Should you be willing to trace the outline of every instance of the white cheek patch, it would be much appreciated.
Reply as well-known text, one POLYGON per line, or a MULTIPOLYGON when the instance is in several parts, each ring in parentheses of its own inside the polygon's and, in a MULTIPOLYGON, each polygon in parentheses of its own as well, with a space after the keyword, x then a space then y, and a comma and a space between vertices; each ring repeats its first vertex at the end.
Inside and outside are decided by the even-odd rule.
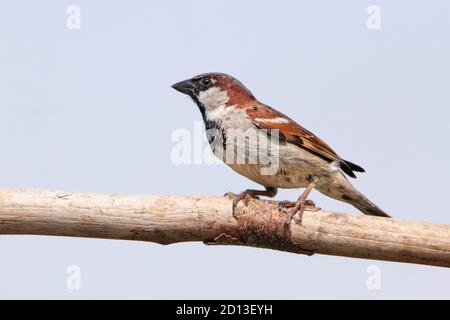
POLYGON ((259 122, 272 123, 280 124, 285 123, 289 123, 289 120, 281 117, 276 117, 278 118, 255 118, 255 121, 259 122))
POLYGON ((212 87, 208 89, 199 93, 198 98, 199 102, 207 109, 211 110, 217 108, 226 106, 229 100, 229 97, 226 91, 221 89, 217 87, 212 87))

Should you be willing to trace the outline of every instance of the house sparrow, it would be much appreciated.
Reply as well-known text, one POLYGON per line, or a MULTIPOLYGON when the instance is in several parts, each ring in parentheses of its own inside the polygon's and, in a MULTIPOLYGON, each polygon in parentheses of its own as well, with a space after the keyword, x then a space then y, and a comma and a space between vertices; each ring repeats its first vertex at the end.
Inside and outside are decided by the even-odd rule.
POLYGON ((296 202, 282 201, 282 205, 287 211, 285 225, 289 226, 292 219, 298 212, 299 222, 306 207, 314 207, 313 202, 306 199, 313 188, 332 198, 351 204, 365 214, 383 217, 390 217, 388 215, 353 187, 346 177, 356 178, 355 172, 366 172, 363 168, 349 161, 343 159, 322 140, 282 113, 260 102, 241 82, 229 75, 220 73, 207 73, 177 83, 171 86, 178 91, 191 97, 197 105, 202 115, 207 133, 207 137, 214 154, 220 158, 236 172, 264 186, 266 190, 246 190, 234 198, 233 209, 242 199, 247 203, 248 199, 260 196, 275 197, 278 188, 306 188, 296 202), (267 155, 261 157, 262 152, 256 149, 261 149, 270 154, 272 150, 277 155, 276 168, 271 174, 263 171, 268 167, 267 155), (241 138, 250 130, 259 130, 267 140, 260 144, 261 138, 240 140, 242 143, 236 143, 236 137, 241 138), (260 147, 275 136, 278 146, 265 149, 260 147), (236 156, 247 155, 256 150, 256 156, 250 157, 249 161, 236 161, 236 156), (232 162, 227 156, 231 153, 232 162), (232 140, 230 132, 234 132, 232 140))

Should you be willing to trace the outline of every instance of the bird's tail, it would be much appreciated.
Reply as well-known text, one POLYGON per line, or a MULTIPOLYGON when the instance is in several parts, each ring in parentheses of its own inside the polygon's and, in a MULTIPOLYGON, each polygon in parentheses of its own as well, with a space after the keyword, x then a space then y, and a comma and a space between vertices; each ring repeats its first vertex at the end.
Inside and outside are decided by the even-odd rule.
POLYGON ((366 197, 364 195, 359 192, 353 194, 352 200, 347 202, 349 203, 365 214, 368 215, 383 217, 387 217, 390 218, 391 216, 386 213, 366 197))
POLYGON ((319 183, 316 187, 317 190, 324 194, 337 200, 343 201, 352 205, 365 214, 368 215, 383 217, 391 217, 361 193, 341 174, 332 181, 328 183, 322 184, 319 183))

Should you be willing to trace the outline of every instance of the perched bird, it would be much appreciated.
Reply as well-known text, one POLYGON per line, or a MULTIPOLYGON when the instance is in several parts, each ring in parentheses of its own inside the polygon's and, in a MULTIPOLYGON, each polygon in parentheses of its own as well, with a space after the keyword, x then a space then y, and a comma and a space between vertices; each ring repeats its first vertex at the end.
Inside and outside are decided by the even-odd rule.
POLYGON ((246 203, 249 198, 260 196, 275 197, 278 188, 306 188, 296 202, 285 201, 281 203, 287 212, 286 225, 288 226, 294 216, 298 213, 300 222, 305 207, 314 207, 313 202, 306 199, 313 188, 332 198, 351 204, 365 214, 374 216, 389 217, 386 213, 355 189, 346 177, 356 178, 355 172, 366 172, 363 168, 342 158, 318 137, 282 113, 260 102, 241 82, 229 75, 221 73, 207 73, 177 83, 171 86, 178 91, 191 97, 197 105, 202 115, 207 133, 207 137, 214 154, 220 158, 236 172, 264 186, 265 190, 247 190, 236 196, 233 202, 233 208, 243 199, 246 203), (277 155, 275 170, 269 173, 262 171, 268 166, 267 157, 261 156, 262 151, 256 151, 257 156, 250 157, 250 161, 236 161, 236 153, 247 154, 258 149, 265 151, 258 143, 262 139, 245 139, 236 144, 236 139, 250 130, 260 130, 268 140, 260 145, 263 145, 275 135, 278 145, 270 149, 268 153, 275 150, 277 155), (224 155, 234 155, 231 161, 224 155), (265 162, 257 161, 264 157, 265 162))

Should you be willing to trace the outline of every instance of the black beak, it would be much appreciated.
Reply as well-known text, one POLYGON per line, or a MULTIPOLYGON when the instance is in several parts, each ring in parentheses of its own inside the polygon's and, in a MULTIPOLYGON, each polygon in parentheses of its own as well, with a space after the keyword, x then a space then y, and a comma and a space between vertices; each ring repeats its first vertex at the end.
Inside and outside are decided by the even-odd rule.
POLYGON ((195 84, 192 80, 186 80, 173 84, 171 87, 180 92, 184 94, 186 94, 192 96, 196 94, 198 90, 195 84))

